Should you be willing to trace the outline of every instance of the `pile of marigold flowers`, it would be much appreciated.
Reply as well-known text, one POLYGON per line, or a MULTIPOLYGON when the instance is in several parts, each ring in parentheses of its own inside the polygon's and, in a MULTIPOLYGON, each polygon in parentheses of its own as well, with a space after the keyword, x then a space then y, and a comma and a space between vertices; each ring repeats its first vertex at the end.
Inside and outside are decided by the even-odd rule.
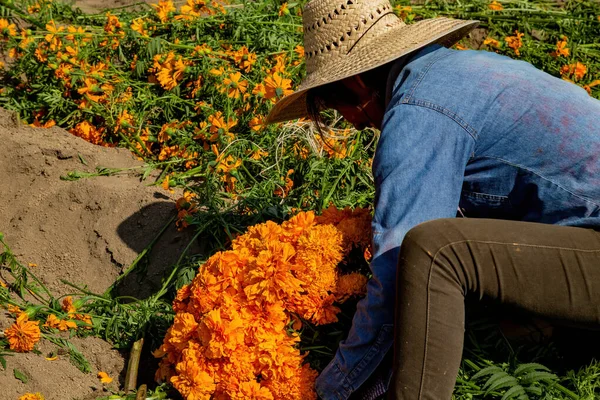
POLYGON ((313 212, 301 212, 281 224, 268 222, 250 227, 247 232, 233 240, 231 250, 216 253, 203 264, 193 281, 180 289, 174 302, 175 320, 155 356, 162 358, 156 375, 158 380, 169 380, 186 399, 315 399, 314 383, 317 373, 306 362, 298 347, 304 323, 322 325, 337 321, 338 305, 352 296, 364 295, 367 277, 357 272, 341 273, 338 266, 353 249, 368 250, 370 234, 368 210, 341 210, 330 207, 318 218, 313 212))

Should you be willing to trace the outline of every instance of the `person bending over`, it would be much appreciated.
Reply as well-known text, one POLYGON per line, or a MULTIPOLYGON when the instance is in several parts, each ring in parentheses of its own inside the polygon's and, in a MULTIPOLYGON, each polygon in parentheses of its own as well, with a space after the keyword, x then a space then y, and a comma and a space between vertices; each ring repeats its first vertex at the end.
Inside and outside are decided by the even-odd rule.
POLYGON ((373 163, 376 191, 372 226, 374 251, 366 297, 360 301, 347 338, 341 342, 334 358, 316 380, 316 390, 321 399, 347 399, 361 387, 361 392, 379 396, 387 388, 392 399, 450 399, 461 360, 464 333, 465 295, 472 295, 515 306, 536 315, 596 328, 600 321, 600 103, 577 86, 544 73, 525 62, 484 51, 456 51, 448 48, 477 26, 477 21, 434 18, 407 25, 397 18, 387 0, 313 0, 304 7, 303 20, 307 76, 296 92, 280 100, 269 114, 268 123, 306 117, 318 120, 320 110, 335 109, 357 128, 374 127, 381 131, 373 163), (365 392, 361 386, 380 364, 388 351, 393 351, 393 367, 377 387, 365 392))

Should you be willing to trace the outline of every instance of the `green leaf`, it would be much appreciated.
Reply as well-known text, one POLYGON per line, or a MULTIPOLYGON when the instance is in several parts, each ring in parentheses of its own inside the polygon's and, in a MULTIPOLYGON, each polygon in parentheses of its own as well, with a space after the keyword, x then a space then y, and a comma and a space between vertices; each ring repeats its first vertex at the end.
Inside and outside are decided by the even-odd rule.
POLYGON ((84 157, 80 154, 78 152, 78 157, 81 163, 87 166, 88 164, 84 157))
POLYGON ((499 366, 495 365, 494 365, 482 369, 470 378, 472 379, 470 380, 476 380, 479 378, 489 375, 491 375, 498 372, 503 371, 499 366))
POLYGON ((547 372, 539 371, 535 371, 537 372, 532 372, 519 379, 520 383, 523 385, 527 385, 541 381, 546 382, 553 382, 559 379, 555 374, 547 372))
POLYGON ((495 384, 495 382, 507 376, 510 376, 505 371, 501 370, 492 375, 485 383, 483 387, 484 390, 491 386, 495 384))
POLYGON ((17 369, 13 369, 13 373, 15 378, 19 380, 23 383, 25 384, 27 383, 29 378, 22 372, 17 369))
POLYGON ((524 390, 523 386, 517 384, 506 391, 502 397, 501 400, 509 400, 514 398, 518 396, 526 395, 525 388, 524 390))
POLYGON ((6 370, 6 365, 7 365, 5 357, 4 359, 4 354, 0 354, 0 365, 2 365, 2 369, 5 370, 6 370))
POLYGON ((514 372, 514 376, 518 376, 522 375, 538 370, 546 371, 550 371, 548 368, 541 364, 537 363, 527 363, 519 365, 514 372))
MULTIPOLYGON (((512 387, 519 384, 516 378, 512 376, 508 375, 504 376, 497 379, 494 382, 489 385, 486 391, 486 395, 496 390, 508 387, 512 387)), ((490 382, 489 380, 487 383, 486 381, 486 387, 490 382)))

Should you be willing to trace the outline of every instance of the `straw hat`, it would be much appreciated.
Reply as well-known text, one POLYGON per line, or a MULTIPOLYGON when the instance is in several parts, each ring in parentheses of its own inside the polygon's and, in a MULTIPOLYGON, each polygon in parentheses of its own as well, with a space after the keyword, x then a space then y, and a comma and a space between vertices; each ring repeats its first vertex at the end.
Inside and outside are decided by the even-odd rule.
POLYGON ((281 99, 272 109, 267 119, 267 123, 279 122, 308 116, 306 105, 306 94, 309 89, 337 81, 376 68, 432 43, 436 43, 450 47, 476 27, 479 22, 441 18, 427 19, 413 24, 407 25, 395 15, 388 0, 313 0, 305 5, 303 12, 304 38, 306 69, 306 77, 295 92, 281 99))

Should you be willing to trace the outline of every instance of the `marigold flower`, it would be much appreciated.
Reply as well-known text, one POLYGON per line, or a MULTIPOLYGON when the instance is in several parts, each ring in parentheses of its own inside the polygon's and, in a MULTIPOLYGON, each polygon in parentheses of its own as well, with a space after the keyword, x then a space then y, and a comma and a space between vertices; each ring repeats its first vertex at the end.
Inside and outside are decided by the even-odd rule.
POLYGON ((176 59, 174 52, 169 52, 164 62, 159 64, 156 76, 161 86, 166 90, 170 90, 177 86, 183 78, 187 68, 187 63, 183 61, 182 57, 178 55, 176 59))
POLYGON ((508 47, 512 48, 517 56, 520 56, 520 51, 519 49, 523 46, 522 37, 525 35, 517 30, 515 32, 515 36, 510 36, 505 38, 505 41, 508 47))
POLYGON ((504 9, 502 8, 504 8, 502 4, 495 0, 493 0, 488 6, 489 9, 495 11, 499 11, 504 9))
MULTIPOLYGON (((232 250, 216 253, 202 265, 193 281, 179 291, 173 305, 176 317, 161 346, 153 355, 162 358, 156 379, 168 379, 186 400, 219 398, 226 399, 316 399, 314 384, 317 373, 305 364, 297 346, 299 339, 297 334, 288 335, 287 329, 292 314, 316 324, 334 322, 339 309, 335 304, 338 281, 337 265, 342 259, 342 232, 331 224, 317 224, 314 212, 299 213, 282 224, 268 222, 250 227, 246 233, 232 240, 232 250)), ((344 279, 347 296, 358 292, 360 277, 344 279)), ((362 215, 360 211, 343 211, 337 223, 362 215)), ((220 160, 225 159, 213 145, 213 150, 220 160)))
POLYGON ((583 78, 587 72, 587 66, 580 62, 575 62, 577 63, 565 65, 561 67, 560 72, 561 75, 571 77, 575 80, 579 80, 583 78))
POLYGON ((0 18, 0 32, 2 39, 6 41, 7 40, 11 37, 13 37, 17 35, 16 25, 11 23, 7 20, 3 18, 0 18))
POLYGON ((76 312, 76 309, 74 305, 73 304, 72 297, 70 296, 68 296, 64 298, 62 302, 62 310, 68 313, 72 313, 76 312))
POLYGON ((290 13, 287 2, 284 2, 280 7, 278 11, 278 14, 280 17, 284 15, 289 15, 290 13))
POLYGON ((596 86, 600 85, 600 80, 595 80, 590 83, 586 85, 583 86, 584 89, 591 97, 592 93, 592 88, 596 86))
POLYGON ((208 2, 201 0, 186 0, 186 4, 182 6, 180 11, 182 15, 178 15, 174 18, 188 20, 193 19, 199 17, 203 15, 209 15, 215 13, 207 6, 208 2))
POLYGON ((252 91, 252 94, 256 95, 257 97, 261 98, 265 97, 266 93, 266 89, 264 84, 260 83, 258 83, 254 88, 252 91))
POLYGON ((50 50, 55 51, 59 49, 62 45, 60 37, 56 34, 64 31, 64 27, 59 27, 57 28, 55 23, 52 19, 50 22, 46 24, 46 29, 50 32, 45 37, 45 41, 49 43, 50 50))
POLYGON ((24 395, 20 396, 18 400, 45 400, 44 396, 41 393, 37 392, 35 393, 25 393, 24 395))
POLYGON ((567 38, 563 36, 563 38, 557 42, 555 51, 551 53, 551 57, 552 56, 556 58, 561 56, 568 57, 570 53, 570 49, 568 48, 567 47, 568 43, 568 39, 567 38))
POLYGON ((498 40, 491 38, 488 37, 483 41, 483 45, 489 46, 493 47, 498 48, 500 47, 500 43, 498 40))
POLYGON ((154 7, 161 22, 167 22, 169 18, 171 13, 176 11, 176 8, 171 0, 159 0, 158 4, 151 4, 152 7, 154 7))
POLYGON ((291 80, 281 77, 278 73, 274 73, 274 74, 265 78, 265 98, 269 99, 273 102, 280 98, 288 95, 294 92, 291 89, 291 80))
POLYGON ((237 125, 237 121, 234 119, 228 117, 227 121, 220 111, 208 117, 208 122, 210 125, 209 131, 213 134, 209 140, 214 142, 220 137, 230 139, 228 140, 233 140, 234 136, 230 131, 233 127, 237 125))
POLYGON ((229 74, 229 76, 223 80, 224 88, 223 86, 221 90, 221 94, 227 92, 227 96, 234 99, 239 99, 240 95, 246 92, 248 83, 247 81, 241 80, 241 73, 235 72, 236 73, 229 74))
POLYGON ((114 380, 105 372, 101 371, 99 372, 98 372, 97 376, 101 383, 106 384, 108 384, 112 382, 114 380))
POLYGON ((130 27, 132 30, 138 33, 142 36, 148 36, 149 32, 146 26, 146 20, 143 18, 137 18, 132 20, 130 27))
POLYGON ((8 340, 10 349, 17 352, 25 352, 33 350, 34 346, 40 339, 41 335, 39 325, 39 321, 29 321, 27 313, 21 313, 14 324, 5 331, 5 335, 8 340))
POLYGON ((50 314, 47 319, 43 326, 46 327, 53 328, 57 329, 61 331, 66 331, 69 329, 77 329, 77 325, 74 321, 70 320, 61 320, 54 315, 55 314, 50 314))
POLYGON ((254 131, 258 131, 262 130, 265 126, 264 124, 265 120, 266 119, 262 116, 256 116, 258 117, 253 117, 249 122, 249 127, 254 131))

